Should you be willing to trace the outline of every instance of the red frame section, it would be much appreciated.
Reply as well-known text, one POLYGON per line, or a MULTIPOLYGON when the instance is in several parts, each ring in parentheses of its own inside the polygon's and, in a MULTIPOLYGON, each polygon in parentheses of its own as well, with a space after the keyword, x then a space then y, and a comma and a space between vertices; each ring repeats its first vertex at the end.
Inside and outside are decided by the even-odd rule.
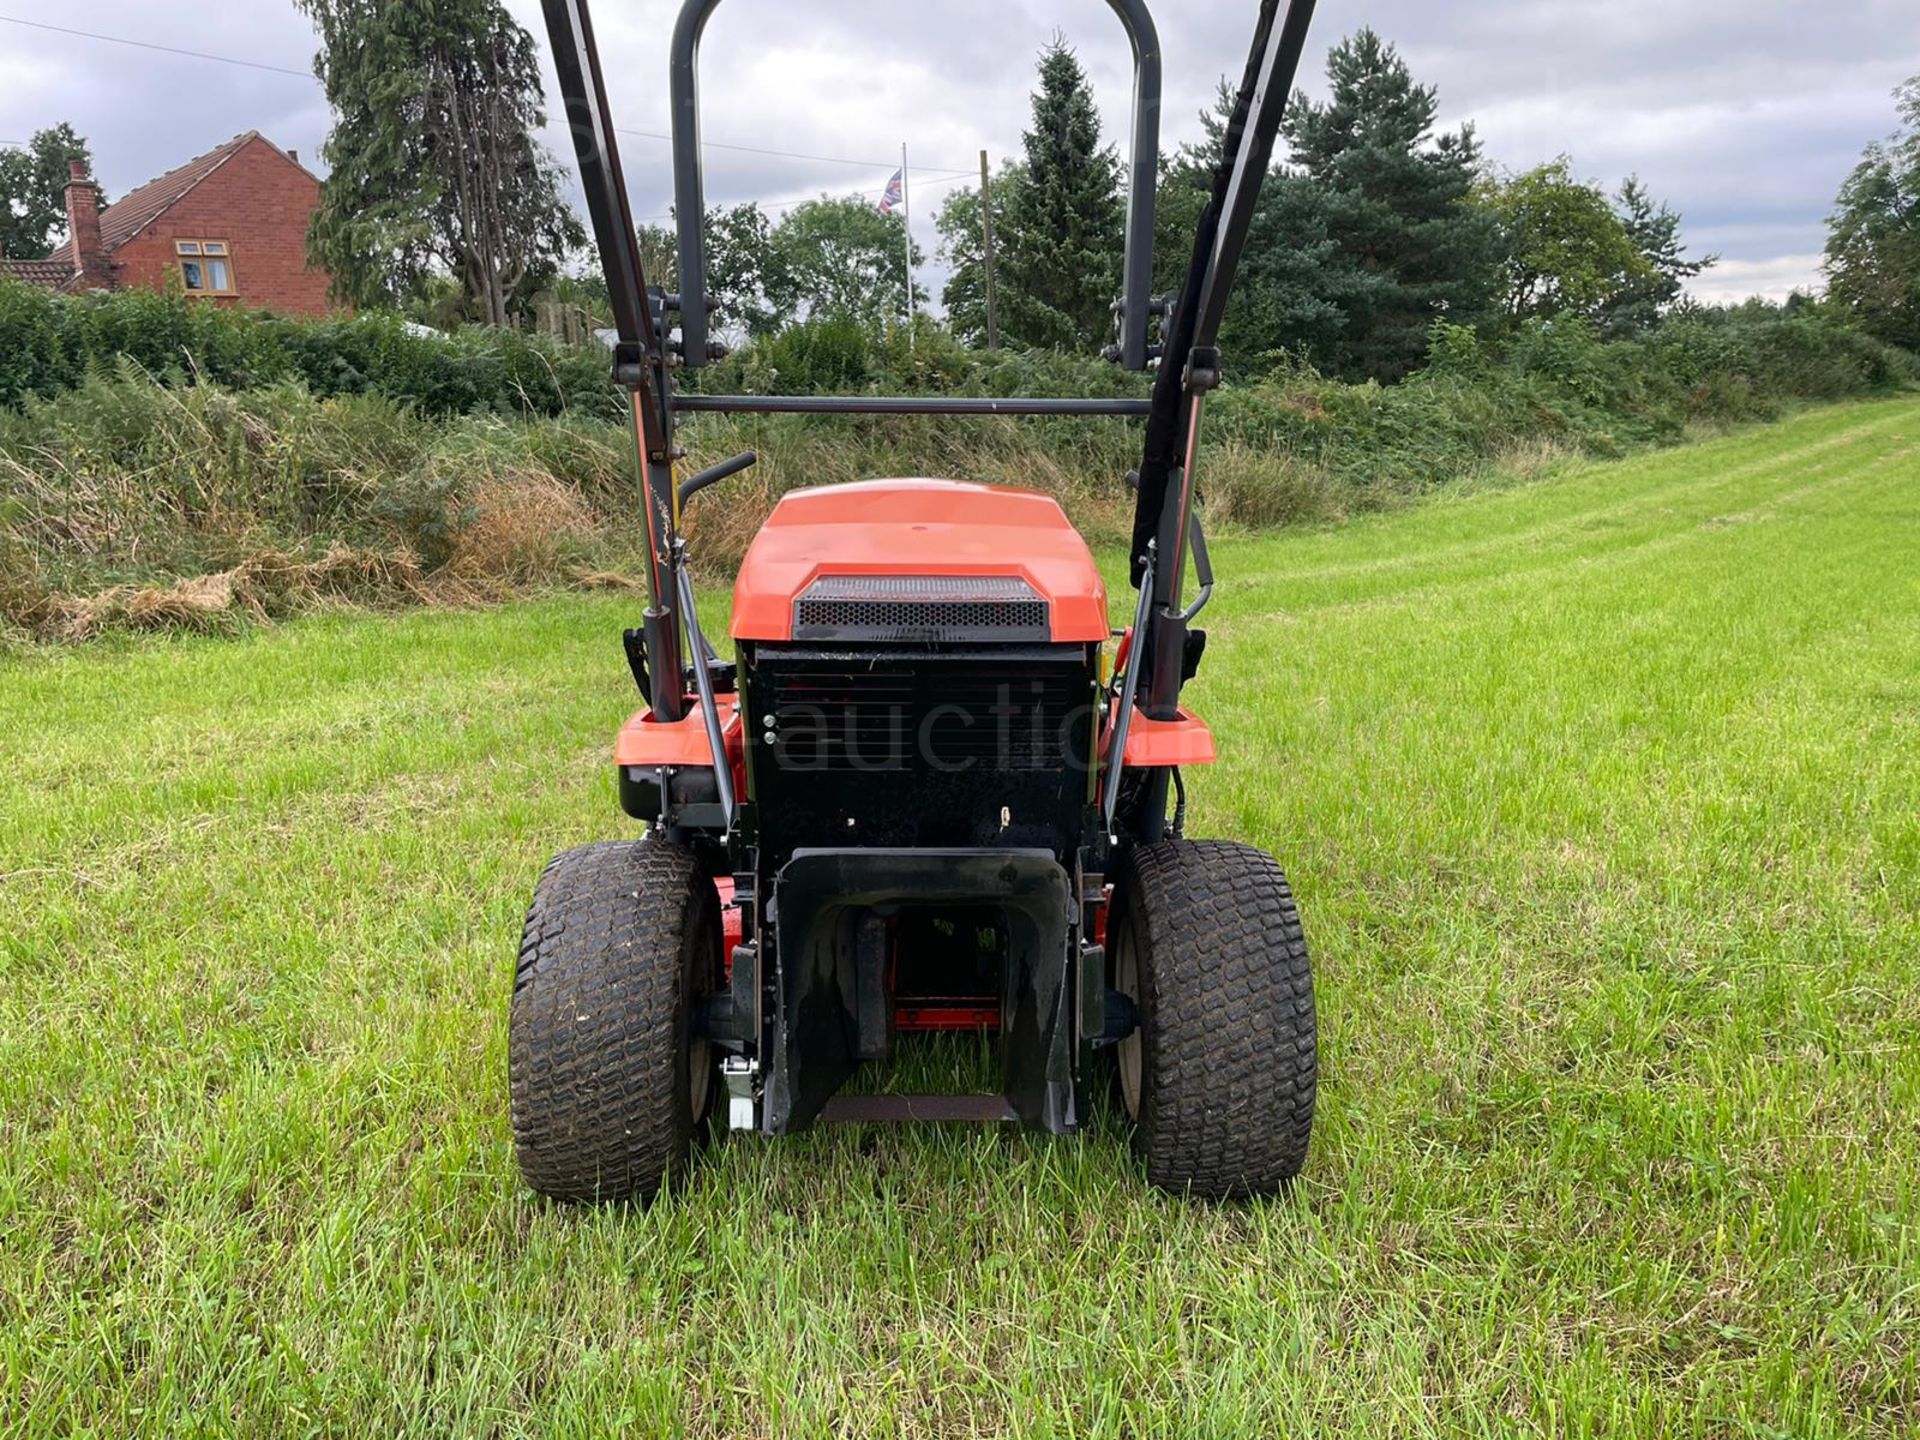
POLYGON ((721 908, 723 935, 723 972, 730 980, 733 950, 744 941, 744 925, 741 907, 737 898, 735 882, 731 876, 716 877, 715 884, 721 908))
POLYGON ((931 1001, 920 999, 895 1004, 895 1030, 901 1033, 960 1032, 985 1030, 998 1031, 1001 1013, 997 1003, 982 1003, 987 997, 943 997, 931 1001))

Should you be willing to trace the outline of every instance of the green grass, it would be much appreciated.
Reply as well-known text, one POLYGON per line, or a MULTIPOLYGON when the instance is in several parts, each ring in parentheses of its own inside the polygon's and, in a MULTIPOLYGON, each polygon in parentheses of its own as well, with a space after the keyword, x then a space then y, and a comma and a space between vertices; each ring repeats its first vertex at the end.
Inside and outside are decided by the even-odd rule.
POLYGON ((622 833, 606 758, 629 700, 616 639, 631 602, 573 597, 489 612, 311 619, 233 640, 183 639, 24 655, 0 677, 0 1431, 22 1434, 1373 1435, 1913 1435, 1920 1418, 1920 404, 1907 400, 1819 410, 1770 429, 1313 533, 1220 541, 1209 666, 1189 695, 1217 726, 1225 763, 1194 780, 1194 830, 1271 845, 1293 874, 1318 962, 1324 1081, 1314 1154, 1291 1197, 1241 1208, 1189 1203, 1146 1190, 1114 1125, 1070 1141, 960 1129, 846 1129, 711 1147, 686 1188, 644 1213, 553 1210, 517 1184, 505 1115, 505 1015, 521 909, 544 859, 568 844, 622 833))

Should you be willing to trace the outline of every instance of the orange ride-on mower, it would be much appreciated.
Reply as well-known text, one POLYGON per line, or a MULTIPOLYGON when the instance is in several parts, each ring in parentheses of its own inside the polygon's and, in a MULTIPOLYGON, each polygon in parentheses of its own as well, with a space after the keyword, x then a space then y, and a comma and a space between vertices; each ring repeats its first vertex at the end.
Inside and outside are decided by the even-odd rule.
POLYGON ((620 804, 646 833, 561 854, 538 881, 520 951, 510 1022, 511 1119, 522 1175, 537 1192, 570 1202, 645 1199, 682 1171, 708 1123, 779 1136, 829 1119, 983 1119, 1069 1133, 1087 1124, 1108 1051, 1147 1177, 1156 1185, 1216 1198, 1273 1192, 1302 1166, 1316 1091, 1315 1009, 1308 956, 1287 881, 1271 856, 1246 844, 1186 838, 1183 769, 1215 760, 1209 728, 1179 701, 1205 650, 1195 620, 1213 579, 1193 500, 1202 401, 1221 378, 1216 336, 1308 25, 1311 2, 1266 0, 1182 290, 1159 300, 1149 295, 1160 90, 1159 42, 1142 0, 1108 0, 1128 31, 1137 67, 1128 241, 1114 360, 1157 375, 1141 400, 675 395, 673 369, 710 361, 695 83, 698 37, 718 0, 685 0, 671 54, 680 291, 646 287, 585 0, 544 0, 555 58, 618 330, 614 374, 631 393, 648 539, 650 604, 625 653, 646 705, 617 735, 620 804), (1138 596, 1107 670, 1108 598, 1089 550, 1051 497, 957 480, 880 480, 788 493, 749 547, 734 591, 732 659, 719 656, 699 626, 678 518, 696 493, 753 463, 752 453, 677 481, 676 417, 686 412, 790 412, 1144 417, 1130 568, 1138 596), (1002 1083, 987 1096, 839 1096, 857 1066, 887 1059, 900 1033, 997 1031, 1002 1083))

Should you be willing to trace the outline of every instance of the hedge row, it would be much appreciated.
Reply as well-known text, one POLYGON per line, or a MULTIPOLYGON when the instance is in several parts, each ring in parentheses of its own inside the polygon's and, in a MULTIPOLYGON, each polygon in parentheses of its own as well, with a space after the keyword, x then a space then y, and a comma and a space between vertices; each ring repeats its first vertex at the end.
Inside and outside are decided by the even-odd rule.
POLYGON ((551 416, 569 411, 613 417, 619 409, 604 349, 557 345, 538 336, 476 328, 444 336, 421 332, 394 315, 371 315, 348 319, 306 320, 217 307, 176 294, 133 291, 64 297, 0 277, 0 408, 16 407, 30 397, 49 398, 80 385, 87 376, 129 361, 166 383, 212 382, 239 391, 298 379, 318 396, 375 395, 412 404, 428 415, 498 414, 551 416))
MULTIPOLYGON (((618 419, 623 408, 602 346, 564 346, 533 335, 479 328, 438 336, 389 315, 308 321, 218 308, 177 295, 135 291, 64 298, 0 278, 0 410, 51 397, 131 363, 167 386, 211 382, 238 392, 297 380, 320 399, 367 394, 410 406, 425 416, 582 417, 618 419)), ((1583 322, 1536 322, 1488 337, 1442 322, 1436 329, 1427 380, 1470 384, 1525 429, 1538 428, 1541 403, 1579 432, 1597 429, 1628 439, 1657 440, 1691 418, 1745 417, 1769 400, 1842 398, 1911 379, 1914 358, 1879 344, 1818 308, 1791 313, 1758 305, 1729 310, 1699 310, 1671 319, 1645 341, 1603 343, 1583 322)), ((874 338, 847 321, 800 324, 684 381, 720 391, 1111 395, 1143 392, 1142 380, 1091 358, 1032 352, 984 353, 964 348, 924 316, 913 328, 874 338)), ((1302 374, 1283 356, 1233 365, 1243 389, 1267 368, 1290 380, 1302 374)), ((1325 396, 1348 392, 1345 408, 1376 409, 1377 386, 1320 386, 1325 396)))

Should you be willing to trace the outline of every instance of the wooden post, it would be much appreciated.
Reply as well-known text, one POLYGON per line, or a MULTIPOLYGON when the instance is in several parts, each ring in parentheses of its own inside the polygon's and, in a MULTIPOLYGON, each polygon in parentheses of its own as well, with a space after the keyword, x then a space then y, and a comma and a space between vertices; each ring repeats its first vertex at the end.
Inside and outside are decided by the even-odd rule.
POLYGON ((983 238, 987 349, 997 350, 999 345, 994 265, 994 245, 991 212, 990 182, 988 152, 983 148, 980 153, 981 203, 983 238))

